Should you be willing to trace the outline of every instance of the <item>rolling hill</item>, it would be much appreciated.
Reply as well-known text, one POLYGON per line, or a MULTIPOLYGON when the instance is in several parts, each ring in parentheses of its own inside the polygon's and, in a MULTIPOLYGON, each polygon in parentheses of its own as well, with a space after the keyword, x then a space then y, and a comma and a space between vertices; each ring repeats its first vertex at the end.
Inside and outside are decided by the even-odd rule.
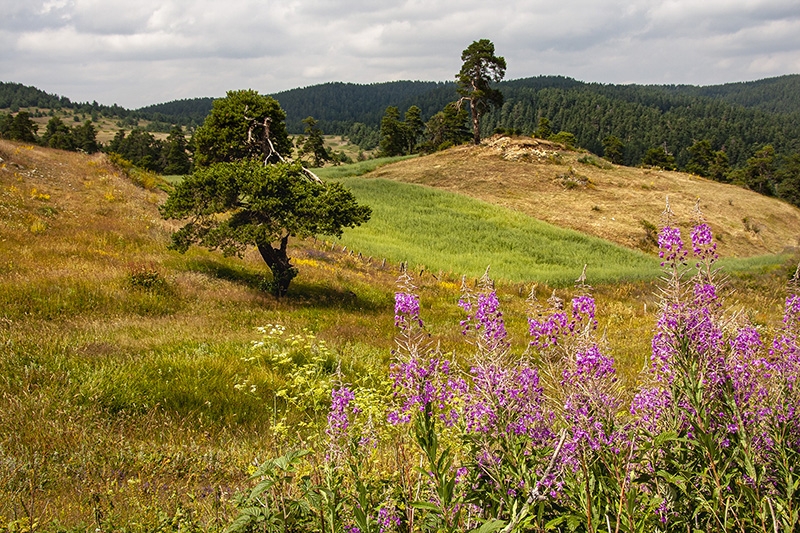
POLYGON ((478 147, 464 145, 423 157, 409 159, 377 169, 369 177, 424 185, 466 195, 517 211, 554 225, 596 236, 629 248, 653 251, 652 228, 661 226, 667 198, 675 215, 673 223, 687 231, 695 218, 694 209, 697 204, 703 216, 715 232, 721 254, 727 257, 747 257, 795 250, 800 244, 800 209, 785 202, 738 187, 719 183, 684 173, 613 165, 590 154, 564 150, 560 145, 532 138, 495 136, 478 147))
MULTIPOLYGON (((239 259, 192 248, 185 256, 165 249, 174 226, 158 216, 168 185, 153 177, 146 179, 114 166, 104 154, 89 155, 0 140, 0 529, 29 531, 31 523, 41 530, 220 531, 234 519, 234 493, 250 488, 253 463, 275 456, 299 434, 325 423, 332 380, 348 380, 369 386, 388 367, 395 341, 393 298, 399 267, 340 247, 369 235, 347 230, 343 242, 297 241, 290 252, 300 272, 286 299, 276 300, 260 290, 265 268, 254 251, 239 259)), ((496 138, 480 147, 458 147, 435 155, 394 162, 361 177, 348 177, 356 192, 407 215, 401 225, 375 211, 377 231, 405 235, 395 260, 403 260, 408 244, 427 222, 460 224, 458 249, 484 260, 486 228, 504 235, 493 252, 501 253, 508 242, 531 243, 554 238, 553 265, 573 264, 570 252, 596 246, 601 255, 616 255, 645 268, 658 263, 656 257, 536 221, 531 215, 636 245, 639 217, 658 217, 666 191, 680 221, 698 193, 715 198, 701 204, 728 251, 744 256, 777 250, 796 239, 798 210, 745 191, 681 175, 579 162, 586 154, 560 151, 556 146, 496 138), (745 214, 762 228, 753 236, 737 234, 736 220, 745 214)), ((620 378, 634 384, 647 356, 657 307, 652 282, 595 284, 599 324, 616 359, 620 378)), ((412 271, 426 326, 444 351, 462 355, 472 349, 461 337, 460 273, 412 271)), ((766 268, 756 268, 733 280, 755 323, 777 323, 786 275, 785 258, 772 258, 766 268)), ((528 345, 527 295, 570 297, 571 290, 499 278, 496 284, 514 353, 523 353, 528 345)))

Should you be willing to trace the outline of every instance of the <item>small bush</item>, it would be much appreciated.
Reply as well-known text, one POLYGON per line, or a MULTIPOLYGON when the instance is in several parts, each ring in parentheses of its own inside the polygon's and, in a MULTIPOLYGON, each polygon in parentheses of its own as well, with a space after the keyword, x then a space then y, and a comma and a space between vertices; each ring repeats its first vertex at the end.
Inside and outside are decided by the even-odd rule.
POLYGON ((590 180, 586 176, 579 174, 571 167, 568 172, 558 175, 557 178, 560 183, 565 189, 584 188, 590 184, 590 180))
POLYGON ((158 269, 152 266, 144 265, 139 265, 133 267, 128 276, 127 283, 132 289, 155 293, 169 292, 169 287, 167 281, 158 269))
POLYGON ((601 169, 605 170, 612 169, 613 165, 604 160, 594 157, 590 155, 586 154, 577 159, 578 162, 584 164, 594 166, 601 169))

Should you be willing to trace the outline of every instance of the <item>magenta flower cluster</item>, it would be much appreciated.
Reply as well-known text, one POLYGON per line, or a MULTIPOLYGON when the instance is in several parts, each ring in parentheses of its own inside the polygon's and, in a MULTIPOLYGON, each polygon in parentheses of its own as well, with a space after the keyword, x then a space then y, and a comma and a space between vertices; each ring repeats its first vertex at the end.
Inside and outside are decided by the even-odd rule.
POLYGON ((573 336, 588 329, 593 330, 597 328, 596 313, 596 306, 594 298, 588 295, 574 297, 571 305, 572 311, 570 319, 565 312, 556 310, 544 318, 528 318, 529 332, 531 337, 530 346, 542 350, 558 346, 562 339, 573 336))
POLYGON ((338 388, 334 388, 331 393, 331 406, 327 418, 327 426, 325 432, 328 438, 329 445, 328 450, 328 460, 335 461, 344 456, 350 438, 349 433, 349 429, 351 425, 351 417, 361 412, 360 408, 350 404, 355 400, 355 396, 354 392, 345 386, 338 388))
POLYGON ((479 338, 479 343, 485 351, 493 352, 508 346, 506 339, 507 335, 502 314, 496 292, 478 293, 476 306, 468 297, 464 297, 459 300, 459 305, 467 314, 466 319, 461 322, 463 334, 468 335, 472 330, 479 338))
POLYGON ((395 294, 395 326, 404 329, 408 329, 413 323, 422 328, 423 323, 420 317, 420 305, 418 297, 416 295, 404 292, 399 292, 395 294))
MULTIPOLYGON (((465 372, 428 345, 397 342, 412 349, 392 363, 390 373, 394 402, 387 410, 387 422, 397 425, 425 419, 426 431, 442 431, 440 422, 465 446, 452 464, 445 461, 436 440, 425 436, 433 462, 428 476, 432 484, 426 497, 435 506, 472 510, 484 520, 495 518, 508 523, 525 502, 539 501, 537 511, 557 526, 563 516, 588 516, 600 508, 609 529, 626 530, 631 526, 620 513, 632 508, 632 519, 649 531, 715 530, 732 502, 739 506, 732 516, 741 531, 781 530, 775 515, 790 507, 800 508, 797 486, 800 434, 800 295, 793 293, 786 298, 782 327, 770 337, 741 316, 726 319, 712 267, 718 256, 710 227, 702 222, 691 231, 691 254, 701 268, 692 278, 682 267, 689 256, 677 227, 664 227, 659 235, 659 255, 669 277, 651 343, 650 365, 632 399, 623 392, 613 358, 596 337, 597 313, 594 297, 586 294, 574 297, 565 311, 562 304, 528 321, 531 351, 520 357, 512 357, 497 293, 487 289, 476 295, 467 294, 458 302, 467 315, 461 326, 478 347, 465 372), (541 371, 531 361, 542 361, 541 371)), ((352 424, 354 393, 345 387, 333 391, 326 433, 331 443, 341 442, 352 424)), ((396 293, 394 321, 406 339, 422 339, 419 298, 410 292, 396 293)), ((387 507, 374 510, 381 532, 399 528, 399 518, 387 507)))
POLYGON ((415 412, 422 412, 429 407, 438 410, 441 419, 450 426, 458 419, 457 411, 450 405, 450 401, 457 395, 464 392, 466 385, 465 381, 457 375, 450 361, 437 358, 432 358, 424 360, 418 356, 405 362, 398 362, 392 365, 390 375, 392 381, 395 399, 399 402, 399 407, 390 411, 388 415, 388 422, 394 425, 410 422, 415 412))
POLYGON ((694 227, 691 232, 691 238, 693 253, 698 262, 698 267, 701 262, 714 262, 718 257, 716 250, 717 246, 713 239, 713 235, 709 225, 702 223, 694 227))
POLYGON ((544 410, 544 397, 537 370, 524 364, 513 367, 509 367, 492 364, 484 367, 475 367, 471 369, 472 385, 465 394, 464 419, 465 430, 469 433, 482 433, 497 437, 507 434, 526 435, 536 444, 548 443, 553 436, 550 426, 551 420, 544 410))
POLYGON ((684 249, 679 228, 667 226, 663 228, 658 237, 659 256, 662 260, 661 266, 669 265, 676 265, 684 262, 687 256, 687 251, 684 249))

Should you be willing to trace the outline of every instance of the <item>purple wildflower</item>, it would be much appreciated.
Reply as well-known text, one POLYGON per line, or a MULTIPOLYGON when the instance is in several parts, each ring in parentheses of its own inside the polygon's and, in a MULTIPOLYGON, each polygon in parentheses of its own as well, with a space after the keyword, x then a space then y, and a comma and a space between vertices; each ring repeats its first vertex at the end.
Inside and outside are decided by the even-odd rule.
POLYGON ((672 404, 672 397, 669 391, 659 387, 641 389, 634 397, 631 403, 630 413, 634 418, 634 423, 640 427, 651 433, 656 433, 659 427, 659 423, 672 404))
POLYGON ((331 395, 332 400, 330 409, 327 418, 327 423, 326 434, 329 440, 329 450, 328 452, 329 460, 336 460, 341 458, 344 453, 344 447, 349 435, 348 430, 350 426, 350 415, 358 414, 361 410, 356 406, 350 407, 350 403, 355 399, 355 394, 345 386, 340 387, 342 388, 332 390, 331 395))
POLYGON ((422 327, 423 323, 420 317, 420 305, 418 297, 414 294, 403 292, 397 292, 395 295, 395 326, 404 330, 409 328, 413 322, 422 327))
POLYGON ((536 369, 522 364, 516 368, 505 368, 499 365, 491 365, 484 367, 472 367, 473 386, 465 397, 464 417, 467 433, 482 433, 494 437, 506 435, 526 435, 539 444, 551 438, 552 434, 549 425, 550 418, 543 411, 543 392, 536 369))
POLYGON ((380 533, 384 533, 396 528, 400 523, 400 519, 394 511, 383 505, 378 512, 377 521, 380 533))
POLYGON ((603 355, 597 345, 593 345, 586 349, 578 352, 577 351, 575 368, 572 370, 564 370, 564 376, 565 382, 579 381, 586 378, 599 379, 615 374, 614 362, 613 358, 603 355))
POLYGON ((596 313, 596 306, 594 298, 585 294, 584 296, 578 296, 572 300, 572 307, 573 319, 579 322, 583 321, 585 317, 589 323, 596 325, 595 315, 596 313))
POLYGON ((506 339, 507 335, 496 292, 492 291, 487 293, 480 293, 477 298, 477 308, 472 316, 474 304, 466 296, 459 300, 459 306, 467 312, 467 317, 461 324, 465 335, 472 329, 478 336, 478 345, 486 352, 493 352, 506 349, 508 345, 506 339))
POLYGON ((680 229, 676 227, 665 226, 658 235, 659 257, 664 261, 660 264, 663 266, 668 263, 674 266, 680 263, 683 263, 687 255, 687 251, 683 248, 683 244, 680 233, 680 229))
POLYGON ((698 283, 694 285, 694 305, 698 307, 707 306, 719 307, 719 303, 717 299, 716 287, 712 284, 698 283))
POLYGON ((570 334, 572 331, 566 313, 560 312, 556 312, 545 319, 541 321, 531 318, 529 320, 529 331, 532 338, 530 345, 542 349, 558 345, 560 337, 570 334))
POLYGON ((694 256, 701 261, 711 263, 715 261, 718 257, 716 250, 716 243, 713 242, 713 236, 710 228, 706 223, 701 223, 694 227, 691 233, 691 238, 694 256))
POLYGON ((388 421, 394 425, 410 422, 414 410, 423 411, 429 406, 437 408, 440 412, 440 418, 448 425, 452 425, 458 415, 449 405, 451 400, 458 394, 462 393, 467 389, 464 380, 451 375, 451 365, 450 361, 433 358, 427 361, 423 361, 417 358, 413 358, 409 361, 396 363, 391 366, 391 377, 393 381, 394 395, 401 403, 399 408, 389 412, 388 421))
POLYGON ((795 330, 800 326, 800 296, 796 294, 791 294, 786 298, 783 322, 786 329, 795 330))
POLYGON ((564 405, 564 416, 569 428, 570 439, 565 447, 564 465, 576 469, 580 463, 580 456, 590 450, 596 451, 602 448, 609 448, 613 451, 619 450, 627 438, 617 421, 621 402, 614 389, 614 385, 617 381, 613 358, 603 354, 597 345, 592 345, 576 352, 572 365, 563 371, 562 386, 568 393, 564 405))

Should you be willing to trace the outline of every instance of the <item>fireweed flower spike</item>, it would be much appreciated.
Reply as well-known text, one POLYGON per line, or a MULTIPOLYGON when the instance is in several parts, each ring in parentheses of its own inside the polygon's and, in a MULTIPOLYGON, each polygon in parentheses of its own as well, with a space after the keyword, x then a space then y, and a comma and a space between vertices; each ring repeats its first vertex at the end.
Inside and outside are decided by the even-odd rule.
POLYGON ((684 263, 687 256, 687 251, 683 248, 683 244, 680 233, 680 228, 665 226, 658 235, 659 256, 662 260, 661 266, 669 265, 676 266, 684 263))
POLYGON ((421 328, 423 325, 419 315, 420 311, 418 296, 409 293, 399 292, 395 294, 395 326, 404 329, 410 328, 411 324, 416 324, 421 328))
POLYGON ((339 462, 345 456, 349 442, 349 428, 351 424, 351 415, 357 415, 361 410, 354 404, 351 408, 350 404, 355 400, 355 394, 347 386, 343 386, 337 389, 333 389, 331 393, 331 406, 327 418, 327 427, 325 432, 328 438, 328 452, 327 457, 330 462, 339 462))
MULTIPOLYGON (((457 413, 450 405, 452 399, 466 388, 464 380, 458 377, 450 362, 439 357, 437 350, 432 347, 423 328, 423 322, 419 315, 419 299, 413 292, 397 292, 395 298, 395 322, 400 331, 396 341, 398 348, 395 352, 395 360, 392 364, 390 374, 395 398, 399 404, 398 408, 390 411, 388 415, 388 422, 394 425, 410 422, 415 412, 422 412, 430 407, 438 410, 440 418, 448 425, 452 425, 457 418, 457 413)), ((406 291, 414 290, 410 276, 405 272, 398 281, 406 291)))
POLYGON ((461 322, 464 336, 473 331, 476 337, 475 342, 483 354, 491 353, 498 355, 505 351, 509 346, 506 340, 507 334, 496 293, 492 292, 478 294, 476 303, 466 295, 459 300, 459 305, 467 314, 466 319, 461 322))
POLYGON ((698 260, 697 267, 704 263, 713 263, 718 257, 716 250, 716 244, 713 240, 713 236, 710 228, 707 224, 703 223, 694 227, 691 233, 691 238, 694 257, 698 260))

